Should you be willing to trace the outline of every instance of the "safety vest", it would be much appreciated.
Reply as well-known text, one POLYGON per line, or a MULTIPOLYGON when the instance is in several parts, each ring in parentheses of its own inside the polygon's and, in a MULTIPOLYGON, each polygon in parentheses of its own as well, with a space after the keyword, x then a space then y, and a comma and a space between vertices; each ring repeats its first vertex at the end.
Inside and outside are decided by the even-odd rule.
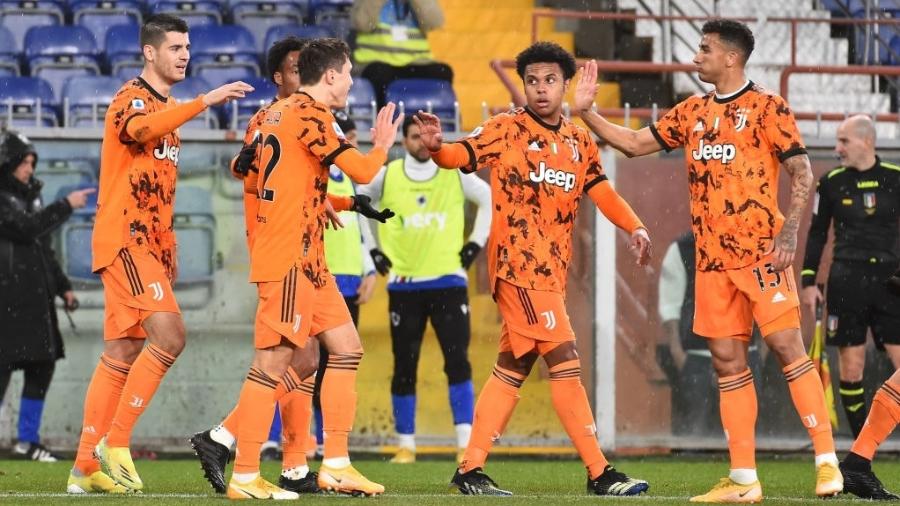
MULTIPOLYGON (((362 276, 363 266, 361 247, 361 235, 357 212, 343 211, 338 214, 345 227, 336 230, 330 226, 326 228, 324 236, 326 261, 330 272, 336 275, 344 274, 362 276)), ((350 178, 333 165, 329 172, 329 179, 327 187, 327 192, 339 196, 354 196, 355 192, 350 178)))
POLYGON ((461 268, 459 253, 463 245, 465 199, 459 173, 455 171, 438 169, 436 175, 429 180, 420 182, 411 180, 405 173, 403 159, 397 159, 387 165, 380 206, 392 209, 397 215, 383 224, 379 224, 379 240, 381 247, 393 264, 392 273, 399 276, 421 277, 451 274, 461 268))
POLYGON ((360 64, 364 64, 377 61, 383 62, 393 66, 402 67, 414 63, 419 63, 433 60, 429 44, 424 33, 416 26, 389 25, 380 21, 372 32, 358 34, 356 40, 357 48, 354 52, 355 61, 360 64))

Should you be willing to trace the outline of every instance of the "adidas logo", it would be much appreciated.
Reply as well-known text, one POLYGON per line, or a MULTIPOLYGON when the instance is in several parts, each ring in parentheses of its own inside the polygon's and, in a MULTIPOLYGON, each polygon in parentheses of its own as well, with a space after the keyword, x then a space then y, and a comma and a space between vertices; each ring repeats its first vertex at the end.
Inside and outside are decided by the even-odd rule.
POLYGON ((536 141, 533 142, 528 145, 528 151, 541 151, 540 147, 536 141))
POLYGON ((771 301, 773 303, 778 303, 787 300, 785 296, 779 291, 773 296, 773 297, 771 301))

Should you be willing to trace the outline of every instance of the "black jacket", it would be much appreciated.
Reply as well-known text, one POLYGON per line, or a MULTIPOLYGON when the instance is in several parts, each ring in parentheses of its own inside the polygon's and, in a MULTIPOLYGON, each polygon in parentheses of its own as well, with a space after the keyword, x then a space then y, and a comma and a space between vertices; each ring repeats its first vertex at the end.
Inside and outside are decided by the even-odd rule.
POLYGON ((6 174, 0 176, 0 364, 4 365, 60 359, 64 356, 63 342, 59 331, 54 299, 72 288, 60 267, 51 245, 50 233, 67 220, 73 211, 67 200, 63 198, 42 209, 40 198, 40 183, 34 180, 28 186, 6 174))

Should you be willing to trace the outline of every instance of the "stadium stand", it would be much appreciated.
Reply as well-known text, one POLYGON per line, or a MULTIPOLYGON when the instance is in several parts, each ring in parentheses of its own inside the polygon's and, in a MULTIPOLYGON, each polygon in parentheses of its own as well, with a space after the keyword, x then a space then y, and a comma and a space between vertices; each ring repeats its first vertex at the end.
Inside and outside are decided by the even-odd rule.
POLYGON ((7 28, 0 26, 0 76, 16 76, 20 75, 20 71, 18 59, 18 52, 15 46, 15 41, 12 34, 7 28))
POLYGON ((105 52, 106 47, 108 27, 123 24, 141 25, 142 20, 141 3, 131 0, 74 0, 71 4, 73 24, 87 28, 93 34, 101 52, 105 52))
POLYGON ((191 36, 192 44, 191 53, 191 60, 192 76, 205 78, 211 84, 215 85, 259 75, 260 71, 256 50, 257 46, 253 34, 243 26, 233 25, 224 25, 220 26, 202 26, 192 29, 191 36))
POLYGON ((74 76, 95 76, 101 74, 97 45, 91 32, 86 28, 79 26, 41 26, 32 28, 27 32, 25 40, 25 56, 30 75, 45 79, 53 90, 56 103, 60 102, 65 81, 74 76))
POLYGON ((66 126, 75 127, 88 126, 102 128, 106 110, 122 83, 114 77, 106 76, 76 76, 68 79, 64 86, 62 96, 63 117, 66 126))
POLYGON ((307 39, 321 37, 331 37, 335 35, 327 27, 311 25, 283 24, 269 27, 265 33, 264 42, 261 48, 261 53, 263 57, 266 50, 271 47, 274 42, 285 37, 292 35, 302 39, 307 39))
POLYGON ((408 115, 420 110, 431 112, 438 116, 443 124, 453 128, 457 127, 456 110, 458 105, 456 96, 450 83, 442 80, 430 79, 399 79, 390 84, 386 91, 386 100, 403 104, 403 109, 408 115))
POLYGON ((257 48, 260 53, 264 53, 268 45, 262 45, 264 40, 259 34, 266 34, 271 27, 282 25, 302 25, 306 12, 305 2, 277 1, 239 0, 231 5, 231 13, 235 24, 245 27, 252 33, 257 34, 257 41, 260 45, 257 48))
POLYGON ((162 1, 154 3, 150 9, 151 14, 164 13, 169 13, 180 17, 185 20, 192 29, 210 25, 218 25, 222 23, 222 6, 219 2, 213 1, 197 1, 193 0, 189 1, 162 1))
POLYGON ((211 283, 216 266, 215 240, 216 232, 216 222, 213 212, 211 193, 200 187, 189 185, 179 185, 176 192, 175 209, 175 228, 179 243, 178 259, 179 273, 179 285, 188 284, 211 283))
POLYGON ((143 67, 143 63, 139 49, 139 26, 134 24, 111 25, 104 34, 106 63, 110 74, 121 80, 129 79, 138 75, 143 67))
POLYGON ((244 128, 250 118, 263 106, 273 100, 277 92, 275 85, 266 78, 258 77, 252 77, 244 81, 254 87, 254 91, 243 98, 232 102, 226 105, 223 109, 225 123, 230 129, 238 131, 244 128))
POLYGON ((53 91, 49 83, 43 79, 30 77, 11 76, 13 77, 0 77, 0 118, 3 118, 4 123, 11 126, 40 126, 49 127, 56 126, 58 122, 53 91))
POLYGON ((357 78, 352 85, 348 99, 348 104, 351 116, 357 124, 359 131, 365 131, 372 126, 375 110, 375 102, 376 100, 374 90, 370 82, 363 78, 357 78))
POLYGON ((52 1, 38 0, 20 1, 1 0, 0 5, 0 25, 6 28, 12 33, 17 51, 21 52, 24 47, 26 33, 33 27, 42 26, 56 26, 64 24, 64 13, 60 5, 52 1))

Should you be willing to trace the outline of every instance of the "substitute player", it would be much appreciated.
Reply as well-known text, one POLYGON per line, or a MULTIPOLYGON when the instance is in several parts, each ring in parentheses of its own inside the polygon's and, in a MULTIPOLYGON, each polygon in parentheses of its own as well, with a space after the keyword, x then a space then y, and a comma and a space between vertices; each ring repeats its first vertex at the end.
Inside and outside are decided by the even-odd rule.
POLYGON ((810 193, 812 177, 809 161, 791 110, 783 99, 746 79, 744 68, 754 46, 753 34, 745 24, 729 20, 712 20, 703 25, 701 42, 694 60, 700 79, 715 86, 715 92, 689 98, 673 108, 655 125, 636 131, 613 124, 589 109, 596 95, 597 63, 587 63, 576 91, 576 109, 591 129, 626 155, 635 156, 684 147, 689 176, 692 220, 697 252, 695 334, 706 337, 719 380, 720 410, 731 457, 731 472, 706 494, 690 499, 695 502, 759 502, 763 496, 756 472, 754 435, 758 399, 746 358, 754 319, 765 340, 782 365, 794 404, 813 442, 817 477, 815 491, 818 496, 833 496, 843 489, 822 384, 805 350, 800 332, 799 301, 791 264, 796 251, 799 222, 810 193), (791 176, 791 199, 786 218, 777 207, 779 165, 791 176))
POLYGON ((140 76, 126 83, 117 93, 107 111, 102 146, 98 206, 92 241, 93 269, 102 279, 105 299, 104 350, 86 393, 83 427, 75 463, 69 477, 67 489, 69 493, 117 492, 123 489, 140 490, 143 484, 133 464, 128 446, 133 427, 153 397, 164 376, 185 345, 185 328, 172 288, 177 272, 173 218, 175 184, 180 146, 178 127, 211 107, 242 96, 253 88, 242 82, 228 84, 181 105, 168 96, 173 85, 184 79, 189 57, 188 24, 176 17, 162 14, 148 17, 140 30, 140 43, 145 64, 140 76), (110 474, 103 475, 92 451, 110 474))
POLYGON ((517 72, 523 81, 527 106, 491 118, 468 137, 456 143, 443 144, 439 118, 420 111, 416 116, 422 141, 439 167, 458 168, 467 173, 489 167, 493 212, 487 252, 492 291, 503 320, 497 362, 477 401, 470 442, 451 482, 463 494, 512 495, 501 489, 482 471, 492 445, 503 432, 517 402, 519 389, 540 356, 549 368, 551 399, 557 414, 587 468, 587 491, 599 495, 637 495, 649 489, 645 481, 630 478, 610 466, 600 449, 595 432, 594 418, 580 378, 580 364, 573 332, 565 306, 565 288, 571 252, 571 237, 580 200, 586 193, 609 220, 631 234, 632 247, 638 251, 638 263, 643 266, 650 258, 649 234, 627 203, 614 191, 601 167, 597 145, 588 133, 562 116, 562 100, 575 71, 575 58, 555 43, 537 42, 516 57, 517 72))
POLYGON ((900 195, 900 166, 883 161, 876 155, 876 129, 873 121, 867 116, 860 115, 847 118, 838 128, 835 151, 843 165, 827 173, 819 180, 801 276, 802 284, 801 301, 813 311, 824 296, 816 285, 816 274, 827 241, 829 228, 834 224, 833 260, 827 282, 827 298, 826 343, 838 347, 840 360, 840 393, 843 406, 854 438, 859 435, 867 416, 863 378, 866 356, 865 345, 867 330, 871 328, 877 347, 886 351, 896 369, 900 364, 900 298, 887 288, 886 282, 898 266, 900 259, 899 239, 900 207, 896 204, 900 195))
MULTIPOLYGON (((310 407, 317 356, 315 347, 295 348, 290 368, 291 386, 281 385, 285 392, 279 402, 281 416, 284 422, 283 431, 279 430, 283 439, 282 472, 279 478, 279 488, 298 493, 314 493, 318 491, 317 473, 309 471, 304 450, 311 414, 310 407)), ((243 182, 244 190, 244 207, 247 232, 248 250, 252 248, 259 199, 258 190, 259 171, 256 165, 259 130, 264 121, 266 112, 271 105, 292 95, 300 87, 298 65, 299 54, 306 42, 295 37, 288 37, 274 43, 267 53, 267 64, 272 82, 277 86, 277 93, 272 102, 259 110, 249 121, 242 150, 232 161, 232 174, 243 182)), ((235 409, 218 427, 193 435, 191 444, 200 459, 206 478, 218 493, 226 493, 227 485, 224 475, 230 452, 238 432, 238 416, 235 409)), ((384 219, 386 213, 378 213, 364 201, 329 194, 325 212, 336 229, 340 223, 331 206, 340 209, 352 209, 374 219, 384 219)), ((361 245, 356 245, 357 252, 361 252, 361 245)))
POLYGON ((325 430, 325 455, 318 476, 318 485, 326 490, 369 495, 381 494, 385 488, 363 477, 350 463, 347 445, 356 407, 355 375, 364 350, 345 303, 325 262, 323 236, 328 168, 333 162, 357 182, 369 182, 384 162, 402 117, 392 122, 394 107, 392 103, 379 112, 372 135, 374 148, 364 156, 346 141, 330 110, 344 108, 351 83, 348 45, 337 39, 316 39, 305 45, 299 55, 300 91, 270 106, 260 127, 257 223, 253 231, 250 281, 257 283, 260 297, 255 326, 255 356, 235 409, 239 418, 236 459, 227 493, 230 498, 296 498, 297 494, 275 487, 259 475, 259 449, 266 437, 279 396, 279 380, 290 389, 294 382, 289 367, 295 348, 307 346, 310 335, 316 335, 330 352, 322 389, 325 430))

